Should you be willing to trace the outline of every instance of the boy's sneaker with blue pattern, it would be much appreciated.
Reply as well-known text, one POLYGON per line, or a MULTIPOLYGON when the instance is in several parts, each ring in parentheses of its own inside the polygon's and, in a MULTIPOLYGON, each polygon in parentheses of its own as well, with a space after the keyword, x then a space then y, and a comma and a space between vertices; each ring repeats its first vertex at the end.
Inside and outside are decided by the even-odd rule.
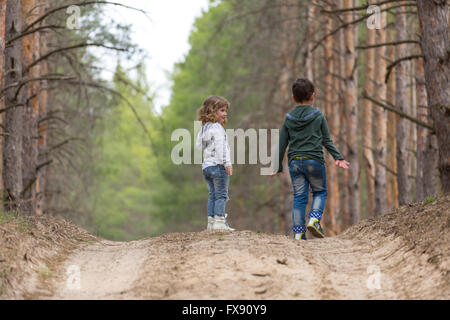
POLYGON ((307 240, 306 237, 306 236, 305 232, 300 232, 302 233, 294 233, 294 240, 307 240))
POLYGON ((308 224, 307 228, 315 237, 320 238, 324 238, 325 236, 323 229, 321 227, 319 219, 312 217, 311 217, 308 224))

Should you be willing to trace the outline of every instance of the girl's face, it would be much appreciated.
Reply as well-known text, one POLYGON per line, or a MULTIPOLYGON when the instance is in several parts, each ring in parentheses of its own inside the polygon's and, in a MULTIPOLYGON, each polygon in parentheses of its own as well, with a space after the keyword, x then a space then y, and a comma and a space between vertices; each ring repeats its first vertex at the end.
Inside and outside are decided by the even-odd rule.
POLYGON ((223 125, 227 119, 227 108, 225 107, 223 107, 218 110, 218 122, 223 125))

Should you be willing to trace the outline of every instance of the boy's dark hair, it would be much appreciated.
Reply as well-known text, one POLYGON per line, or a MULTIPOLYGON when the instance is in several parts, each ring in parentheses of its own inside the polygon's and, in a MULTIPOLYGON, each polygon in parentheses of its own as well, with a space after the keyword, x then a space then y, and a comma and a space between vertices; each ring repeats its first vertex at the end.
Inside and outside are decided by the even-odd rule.
POLYGON ((311 97, 315 90, 314 84, 309 80, 305 78, 299 78, 293 83, 292 90, 293 95, 296 102, 304 102, 309 101, 311 97))

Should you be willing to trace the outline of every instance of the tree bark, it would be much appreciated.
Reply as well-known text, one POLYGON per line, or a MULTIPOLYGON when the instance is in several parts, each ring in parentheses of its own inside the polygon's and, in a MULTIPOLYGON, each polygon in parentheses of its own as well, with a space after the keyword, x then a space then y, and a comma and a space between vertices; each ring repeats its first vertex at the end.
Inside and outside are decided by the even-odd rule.
MULTIPOLYGON (((438 168, 439 164, 439 153, 436 134, 419 126, 418 129, 417 165, 416 188, 419 187, 416 191, 416 201, 421 201, 428 196, 438 196, 439 172, 438 168)), ((421 117, 429 123, 433 123, 430 113, 430 109, 428 105, 427 91, 426 88, 423 61, 421 58, 417 63, 417 75, 416 79, 417 85, 417 93, 418 115, 419 119, 421 117)))
POLYGON ((439 169, 442 188, 443 193, 450 193, 450 78, 450 52, 448 30, 449 25, 448 20, 448 0, 439 0, 431 1, 417 0, 417 9, 422 33, 421 42, 422 52, 424 56, 425 83, 427 90, 428 103, 434 124, 439 151, 439 169))
MULTIPOLYGON (((23 110, 23 148, 22 152, 23 166, 23 185, 24 189, 23 196, 22 214, 29 215, 35 214, 36 200, 36 174, 38 150, 37 146, 38 142, 36 137, 38 136, 37 124, 38 112, 38 98, 36 95, 31 99, 27 99, 38 92, 38 82, 34 81, 29 83, 22 88, 25 98, 24 100, 25 104, 23 110)), ((37 32, 15 41, 19 42, 22 41, 22 57, 23 65, 28 65, 38 57, 39 49, 39 33, 37 32)), ((28 24, 34 20, 34 15, 30 14, 36 5, 36 0, 22 0, 22 19, 23 23, 28 24)), ((30 78, 39 77, 39 64, 22 75, 30 78)))
MULTIPOLYGON (((418 131, 417 162, 416 185, 416 201, 421 201, 428 196, 437 196, 438 192, 439 176, 438 164, 439 160, 439 153, 437 143, 436 134, 419 126, 418 131)), ((422 118, 429 123, 433 123, 430 113, 430 109, 428 105, 428 101, 427 94, 423 62, 423 58, 417 61, 416 81, 417 85, 417 93, 418 115, 419 119, 422 118)), ((424 31, 420 30, 421 34, 424 31)))
MULTIPOLYGON (((363 102, 363 155, 367 189, 366 214, 369 217, 375 217, 375 168, 373 146, 373 125, 372 120, 374 115, 372 102, 366 98, 363 102)), ((375 49, 366 49, 365 52, 366 57, 365 66, 365 84, 364 82, 365 91, 370 96, 374 96, 375 66, 375 49)), ((376 33, 375 29, 371 29, 367 28, 366 35, 366 45, 370 46, 375 44, 375 39, 376 33)), ((377 66, 379 70, 382 67, 377 66)), ((375 123, 378 127, 378 124, 375 120, 375 123)), ((378 108, 374 111, 379 111, 378 108)), ((378 64, 380 62, 377 58, 378 64)))
MULTIPOLYGON (((333 103, 329 121, 330 130, 331 136, 334 142, 342 153, 343 151, 340 147, 339 139, 340 123, 340 113, 342 109, 341 97, 340 96, 342 90, 340 89, 342 80, 338 76, 334 76, 333 77, 333 86, 334 90, 333 99, 333 103)), ((340 173, 333 160, 333 165, 336 169, 334 173, 330 171, 330 180, 335 185, 332 192, 336 191, 336 207, 334 217, 335 231, 338 235, 341 231, 341 220, 342 216, 341 214, 342 190, 340 187, 340 173)), ((333 38, 333 51, 334 71, 335 75, 341 73, 339 69, 341 56, 339 49, 340 44, 339 33, 333 38)))
MULTIPOLYGON (((346 139, 348 143, 348 151, 347 158, 350 163, 349 176, 349 212, 350 224, 356 224, 360 219, 360 195, 358 145, 358 98, 356 66, 357 66, 357 56, 355 48, 357 44, 357 29, 355 25, 348 25, 344 31, 345 59, 345 83, 346 87, 345 94, 345 106, 348 110, 346 139)), ((344 0, 344 8, 354 8, 354 0, 344 0)), ((354 13, 344 15, 344 21, 348 23, 354 20, 354 13)))
MULTIPOLYGON (((426 162, 425 145, 425 141, 428 130, 419 126, 418 125, 417 132, 417 162, 415 182, 415 200, 419 202, 425 198, 424 183, 423 181, 424 177, 424 172, 426 172, 424 169, 426 162)), ((417 111, 417 115, 420 120, 427 121, 428 116, 427 103, 427 99, 425 83, 423 64, 423 60, 420 58, 416 65, 416 81, 417 111)))
MULTIPOLYGON (((3 192, 4 188, 3 177, 3 150, 4 138, 3 134, 5 133, 3 128, 4 122, 4 115, 0 113, 0 131, 2 135, 0 135, 0 198, 3 199, 4 197, 3 192)), ((0 49, 3 53, 5 49, 5 20, 6 4, 6 0, 0 0, 0 49)), ((4 59, 4 55, 0 53, 0 87, 3 88, 4 59)), ((4 109, 4 99, 0 99, 0 109, 4 109)), ((0 205, 0 211, 3 207, 3 201, 0 205)))
MULTIPOLYGON (((5 132, 3 156, 4 169, 3 170, 3 175, 5 191, 5 208, 7 211, 20 210, 21 206, 21 194, 23 190, 22 168, 23 112, 22 89, 17 93, 17 87, 11 87, 6 91, 5 98, 5 132)), ((5 76, 4 83, 5 87, 11 86, 18 83, 22 80, 22 41, 15 41, 5 49, 5 76)), ((15 37, 20 33, 22 25, 21 18, 21 1, 13 0, 7 0, 6 5, 6 14, 5 25, 6 29, 5 42, 15 37)))
MULTIPOLYGON (((295 76, 294 74, 297 48, 296 38, 297 22, 295 18, 296 12, 292 9, 294 6, 293 0, 285 1, 280 1, 280 16, 285 19, 281 25, 281 42, 279 54, 279 74, 277 87, 280 89, 274 98, 282 107, 281 113, 284 121, 285 114, 291 109, 293 103, 291 97, 291 86, 295 76)), ((282 194, 284 198, 283 209, 280 215, 280 227, 282 233, 290 234, 292 223, 292 209, 293 197, 292 186, 288 169, 288 164, 285 157, 283 167, 285 171, 282 177, 283 181, 282 186, 282 194)))
POLYGON ((313 46, 314 33, 315 29, 314 22, 315 24, 315 11, 316 9, 312 0, 311 2, 307 4, 307 9, 306 7, 307 15, 307 42, 305 56, 305 75, 310 81, 314 82, 313 71, 313 63, 312 54, 311 50, 313 46))
MULTIPOLYGON (((387 173, 387 211, 398 206, 398 189, 396 171, 397 173, 396 142, 396 126, 398 115, 390 111, 387 115, 387 150, 388 150, 386 159, 387 167, 391 169, 387 173)), ((387 84, 387 100, 390 104, 395 105, 395 94, 396 86, 395 77, 391 76, 387 84)), ((386 48, 387 58, 392 61, 395 60, 395 49, 392 45, 386 48)), ((394 41, 395 36, 393 29, 387 29, 387 36, 389 41, 394 41)))
MULTIPOLYGON (((334 45, 334 37, 328 37, 324 43, 324 59, 326 70, 324 87, 325 101, 325 109, 327 117, 327 120, 332 138, 334 138, 335 129, 334 127, 335 123, 334 119, 337 115, 335 108, 336 99, 335 95, 336 91, 334 84, 333 77, 335 66, 333 51, 334 45)), ((326 156, 327 168, 327 182, 328 196, 326 206, 327 204, 327 211, 324 215, 324 225, 328 231, 328 235, 335 235, 337 232, 337 213, 339 206, 339 195, 337 173, 337 168, 332 157, 327 152, 326 156)), ((329 17, 325 17, 325 32, 330 32, 332 28, 332 21, 329 17)))
MULTIPOLYGON (((37 177, 36 184, 36 202, 35 215, 41 215, 44 213, 46 201, 45 193, 47 177, 47 165, 46 165, 39 168, 36 173, 37 177)), ((38 124, 38 164, 48 163, 49 157, 46 152, 47 148, 47 122, 44 121, 38 124)), ((47 80, 43 80, 38 83, 41 90, 39 96, 38 106, 39 106, 38 110, 39 118, 44 119, 47 115, 48 92, 42 88, 47 88, 47 80)), ((39 52, 41 56, 47 52, 48 33, 42 33, 40 36, 39 52)), ((41 15, 44 13, 48 4, 48 0, 39 0, 40 7, 39 10, 41 15)), ((42 61, 40 64, 40 74, 48 74, 47 61, 42 61)))
MULTIPOLYGON (((408 140, 407 133, 408 135, 406 120, 401 117, 397 119, 396 135, 397 151, 397 176, 399 195, 399 205, 407 204, 410 200, 410 194, 409 173, 407 144, 408 140)), ((407 61, 403 61, 397 64, 395 71, 396 81, 396 99, 395 104, 399 110, 405 113, 408 113, 407 87, 407 81, 408 77, 407 72, 407 61)), ((406 7, 401 7, 397 8, 395 20, 396 36, 396 40, 401 41, 406 40, 407 36, 406 29, 406 7)), ((407 44, 401 44, 396 47, 396 60, 407 56, 407 44)))
MULTIPOLYGON (((339 76, 339 118, 341 124, 347 124, 349 116, 345 103, 345 98, 346 82, 344 81, 345 77, 345 53, 344 34, 344 30, 342 29, 338 31, 338 46, 339 62, 338 66, 339 76)), ((340 227, 342 231, 350 226, 349 207, 349 174, 348 170, 341 170, 340 173, 340 219, 341 223, 340 227)), ((348 152, 348 143, 346 131, 346 125, 341 125, 339 129, 339 134, 340 138, 338 142, 340 152, 346 159, 348 152)), ((343 0, 338 0, 338 8, 342 9, 344 6, 343 0)))
MULTIPOLYGON (((387 165, 387 110, 380 108, 375 108, 375 121, 376 125, 375 130, 375 187, 375 214, 377 215, 384 214, 387 209, 387 188, 386 190, 387 182, 385 163, 387 165)), ((375 96, 378 101, 385 101, 387 98, 387 88, 384 80, 384 76, 386 68, 386 46, 381 46, 376 49, 376 54, 375 87, 376 85, 375 96)), ((387 12, 382 12, 380 18, 381 28, 376 30, 376 43, 386 43, 386 37, 387 12)))

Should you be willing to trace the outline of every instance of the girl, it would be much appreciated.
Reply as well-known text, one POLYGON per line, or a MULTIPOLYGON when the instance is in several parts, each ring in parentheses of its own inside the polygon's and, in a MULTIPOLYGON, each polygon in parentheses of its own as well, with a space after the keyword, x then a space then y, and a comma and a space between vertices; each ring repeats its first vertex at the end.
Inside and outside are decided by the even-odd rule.
POLYGON ((207 209, 208 219, 207 230, 226 230, 233 231, 226 221, 227 214, 225 212, 226 201, 228 200, 228 188, 229 178, 232 174, 232 168, 230 158, 230 149, 227 140, 227 136, 224 128, 227 122, 227 111, 230 105, 228 101, 224 98, 219 96, 211 96, 206 99, 201 107, 198 111, 198 120, 202 122, 202 128, 197 137, 196 146, 203 151, 203 156, 202 170, 209 189, 209 196, 207 209))

